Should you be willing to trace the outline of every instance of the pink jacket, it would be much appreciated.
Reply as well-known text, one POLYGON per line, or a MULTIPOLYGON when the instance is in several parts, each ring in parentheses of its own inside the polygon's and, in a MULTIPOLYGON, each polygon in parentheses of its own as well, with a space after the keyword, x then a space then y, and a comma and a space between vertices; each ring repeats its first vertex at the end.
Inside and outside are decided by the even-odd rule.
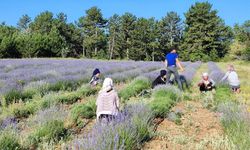
POLYGON ((98 120, 100 115, 103 114, 113 115, 117 115, 117 114, 119 110, 119 98, 117 92, 114 90, 112 90, 108 92, 104 91, 100 91, 98 95, 96 103, 97 107, 97 113, 96 111, 97 119, 98 120))

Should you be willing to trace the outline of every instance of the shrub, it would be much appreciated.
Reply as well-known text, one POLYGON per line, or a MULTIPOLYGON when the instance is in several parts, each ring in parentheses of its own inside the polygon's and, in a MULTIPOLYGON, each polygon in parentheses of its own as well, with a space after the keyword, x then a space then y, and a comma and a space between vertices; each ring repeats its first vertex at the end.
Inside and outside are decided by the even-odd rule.
POLYGON ((77 86, 78 87, 80 83, 80 80, 79 82, 75 81, 59 81, 54 84, 49 85, 49 86, 47 90, 48 91, 53 91, 68 90, 66 91, 76 90, 77 86))
POLYGON ((150 83, 149 79, 148 79, 144 77, 139 77, 135 79, 119 92, 119 96, 124 100, 128 100, 129 98, 137 95, 145 89, 151 88, 150 87, 150 83))
POLYGON ((88 96, 96 94, 97 92, 100 88, 101 87, 92 87, 88 85, 82 85, 77 91, 77 93, 85 97, 88 96))
MULTIPOLYGON (((130 105, 125 107, 123 112, 118 115, 114 120, 109 123, 109 125, 105 125, 101 123, 97 123, 87 137, 82 139, 76 139, 72 146, 72 147, 77 147, 80 149, 91 150, 97 148, 101 150, 112 149, 138 149, 142 142, 146 140, 150 137, 151 133, 152 121, 152 113, 150 109, 146 106, 142 104, 138 104, 134 105, 130 105)), ((71 146, 68 146, 70 150, 71 146)))
POLYGON ((52 120, 64 121, 68 115, 68 111, 66 110, 65 110, 59 106, 52 106, 52 107, 40 110, 32 117, 32 120, 30 120, 30 124, 38 125, 42 125, 47 123, 48 122, 52 120))
POLYGON ((245 60, 250 61, 250 46, 248 47, 247 47, 243 53, 244 57, 245 60))
POLYGON ((236 145, 238 149, 249 149, 250 145, 249 140, 250 142, 250 118, 250 114, 247 109, 247 106, 241 105, 236 104, 238 103, 232 102, 227 102, 225 103, 221 103, 218 107, 218 111, 223 114, 222 115, 221 121, 226 133, 228 136, 230 141, 231 141, 236 145))
POLYGON ((150 106, 154 113, 155 117, 161 117, 165 118, 168 113, 170 109, 180 98, 181 92, 176 87, 167 85, 160 85, 162 86, 157 86, 153 91, 153 92, 152 96, 153 100, 150 104, 150 106))
POLYGON ((35 103, 29 103, 29 102, 25 104, 23 103, 22 103, 15 105, 12 109, 12 114, 17 118, 27 118, 29 115, 34 114, 34 113, 37 109, 37 105, 36 107, 35 103))
POLYGON ((20 145, 16 134, 14 133, 12 132, 14 131, 5 130, 1 132, 0 133, 0 149, 3 150, 17 150, 21 149, 21 145, 20 145))
POLYGON ((95 102, 96 101, 92 100, 90 101, 85 104, 78 104, 74 106, 73 107, 71 111, 71 117, 74 123, 76 123, 77 125, 82 121, 80 120, 84 118, 86 119, 90 119, 94 117, 95 117, 96 113, 96 107, 95 102))
POLYGON ((30 144, 37 146, 39 142, 57 142, 61 139, 65 137, 67 135, 66 130, 64 127, 64 125, 63 121, 53 120, 46 123, 35 131, 32 135, 29 136, 29 140, 30 144))
POLYGON ((14 89, 8 92, 4 95, 4 104, 7 105, 12 104, 10 103, 18 102, 20 100, 26 101, 27 99, 31 99, 34 94, 33 91, 27 91, 23 92, 19 90, 14 90, 14 89))
POLYGON ((61 103, 72 104, 83 97, 89 96, 96 93, 97 92, 97 88, 93 88, 87 85, 84 85, 77 90, 78 91, 70 92, 64 92, 59 94, 55 99, 56 103, 61 103))

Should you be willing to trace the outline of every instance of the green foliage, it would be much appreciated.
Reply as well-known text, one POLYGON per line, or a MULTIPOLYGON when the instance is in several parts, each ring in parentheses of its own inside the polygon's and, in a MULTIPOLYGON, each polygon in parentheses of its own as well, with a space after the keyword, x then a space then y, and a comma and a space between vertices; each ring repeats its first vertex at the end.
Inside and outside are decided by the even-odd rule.
POLYGON ((86 56, 88 57, 97 56, 98 52, 102 49, 103 49, 106 41, 106 38, 104 32, 104 27, 106 26, 107 20, 103 18, 102 14, 100 9, 96 7, 89 8, 91 9, 86 10, 86 16, 80 18, 78 22, 78 26, 81 28, 82 28, 84 34, 83 49, 83 54, 84 58, 86 56))
POLYGON ((23 30, 25 30, 25 32, 28 28, 30 21, 31 23, 31 18, 26 14, 22 16, 19 20, 17 24, 18 29, 23 30))
POLYGON ((3 150, 20 150, 21 148, 21 146, 15 133, 12 132, 8 130, 3 130, 5 131, 1 131, 0 134, 0 149, 3 150))
POLYGON ((225 85, 221 85, 223 86, 219 86, 216 88, 216 92, 214 96, 215 101, 216 105, 217 105, 223 102, 230 101, 232 100, 233 96, 231 91, 229 87, 225 85))
MULTIPOLYGON (((36 87, 28 87, 23 90, 24 91, 16 90, 12 90, 8 92, 4 95, 4 102, 2 102, 6 105, 17 102, 20 100, 24 102, 25 102, 28 100, 32 100, 33 96, 36 94, 38 94, 45 95, 46 93, 54 91, 54 92, 67 90, 68 91, 74 90, 79 86, 79 82, 67 81, 60 81, 54 84, 46 84, 36 87)), ((85 96, 87 96, 95 93, 96 91, 96 89, 87 86, 83 86, 76 92, 72 92, 69 94, 68 95, 66 91, 60 98, 59 96, 58 101, 62 102, 63 104, 65 101, 69 101, 69 103, 75 102, 76 100, 80 98, 82 94, 85 96)))
POLYGON ((17 118, 25 118, 29 117, 29 115, 33 114, 37 111, 39 107, 38 102, 34 103, 36 102, 29 102, 25 104, 24 103, 18 104, 16 107, 12 108, 12 114, 17 118))
POLYGON ((37 129, 33 134, 29 136, 29 140, 30 144, 36 146, 41 142, 57 142, 66 136, 67 136, 67 131, 64 127, 64 125, 63 121, 53 120, 51 121, 50 121, 45 124, 37 129))
MULTIPOLYGON (((76 23, 67 23, 67 14, 61 13, 55 15, 51 12, 47 11, 42 12, 36 16, 33 21, 28 15, 23 15, 17 23, 17 28, 5 25, 5 24, 0 25, 0 58, 40 57, 74 57, 78 58, 83 57, 91 58, 112 59, 154 60, 161 60, 165 53, 172 47, 179 47, 181 44, 181 57, 186 60, 218 60, 226 54, 231 41, 232 36, 231 29, 225 25, 222 19, 217 15, 217 11, 212 9, 212 5, 207 2, 196 2, 189 10, 186 14, 186 26, 183 26, 179 15, 175 12, 168 12, 166 16, 159 20, 152 18, 138 18, 134 15, 130 13, 126 13, 120 16, 115 14, 109 19, 104 18, 100 9, 96 7, 92 7, 85 12, 85 16, 80 17, 76 23)), ((249 20, 242 25, 236 25, 234 28, 234 35, 236 40, 242 43, 249 40, 249 20)))
POLYGON ((250 46, 248 47, 247 47, 243 53, 246 60, 250 61, 250 46))
MULTIPOLYGON (((12 108, 11 112, 15 117, 20 118, 27 117, 32 114, 33 114, 38 110, 50 107, 50 106, 63 103, 68 104, 72 104, 76 102, 78 100, 84 97, 89 96, 96 93, 98 89, 99 88, 93 88, 87 85, 83 85, 83 86, 78 89, 78 90, 70 92, 66 91, 62 91, 57 93, 50 93, 42 97, 39 95, 34 95, 33 98, 29 101, 28 102, 19 104, 12 108)), ((88 105, 88 107, 93 107, 92 105, 88 105)))
POLYGON ((24 91, 24 92, 17 90, 12 90, 10 91, 4 95, 4 104, 8 105, 12 103, 18 102, 20 100, 26 101, 27 99, 31 99, 34 94, 34 92, 32 91, 24 91))
POLYGON ((139 77, 135 79, 125 87, 119 92, 119 96, 124 100, 130 100, 128 99, 134 96, 136 96, 141 92, 146 89, 150 88, 150 83, 149 79, 143 77, 139 77))
POLYGON ((94 99, 87 102, 88 103, 74 105, 72 109, 71 110, 71 119, 72 119, 74 123, 78 124, 83 118, 87 119, 91 119, 91 118, 95 117, 96 113, 96 107, 94 99))
POLYGON ((166 117, 166 116, 171 108, 180 98, 180 92, 176 87, 170 86, 161 86, 154 89, 152 96, 153 101, 151 103, 150 101, 150 106, 153 112, 155 117, 162 117, 162 118, 166 117))
POLYGON ((205 61, 212 60, 217 60, 220 58, 224 57, 227 52, 229 43, 232 35, 230 28, 224 24, 223 20, 217 15, 217 11, 212 9, 212 5, 207 2, 196 2, 194 6, 193 4, 185 15, 186 19, 186 26, 184 34, 184 39, 183 43, 181 47, 184 51, 182 52, 181 57, 185 60, 189 60, 194 61, 201 60, 205 61))
POLYGON ((245 107, 234 102, 229 102, 231 101, 223 103, 219 106, 221 110, 220 110, 222 114, 223 112, 222 120, 222 124, 224 128, 226 135, 228 135, 230 141, 236 145, 238 149, 248 149, 250 146, 250 142, 249 144, 250 139, 250 135, 249 116, 249 112, 247 111, 247 107, 245 107))
POLYGON ((180 44, 182 37, 182 31, 183 29, 181 19, 176 12, 171 12, 173 11, 169 12, 168 12, 166 16, 160 20, 159 24, 160 40, 159 38, 161 48, 163 51, 164 52, 169 52, 169 51, 172 47, 176 47, 177 48, 180 44))
POLYGON ((232 143, 235 143, 239 149, 248 149, 250 146, 250 142, 249 144, 250 138, 249 131, 250 133, 249 125, 244 122, 238 121, 239 120, 234 120, 229 122, 227 121, 222 121, 222 123, 224 127, 224 129, 230 140, 234 142, 232 143))

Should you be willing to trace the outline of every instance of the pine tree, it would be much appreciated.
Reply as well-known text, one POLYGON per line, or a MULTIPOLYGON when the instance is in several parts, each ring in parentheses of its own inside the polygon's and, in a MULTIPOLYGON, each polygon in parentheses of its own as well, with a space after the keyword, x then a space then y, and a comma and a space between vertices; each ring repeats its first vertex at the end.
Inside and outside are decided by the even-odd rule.
POLYGON ((27 31, 27 30, 29 26, 30 21, 31 23, 31 18, 26 14, 22 16, 19 20, 17 24, 17 28, 23 31, 27 31))
POLYGON ((167 50, 171 49, 173 47, 178 47, 180 44, 182 37, 182 33, 183 29, 181 19, 176 12, 169 12, 165 17, 160 20, 159 24, 160 32, 160 36, 159 40, 160 42, 161 48, 163 51, 164 52, 169 52, 165 50, 167 50))
POLYGON ((79 27, 81 27, 83 31, 84 38, 83 45, 83 55, 89 57, 93 56, 91 55, 97 56, 98 50, 104 49, 106 44, 104 30, 107 24, 107 20, 103 18, 102 14, 100 9, 96 7, 89 8, 91 9, 86 10, 86 16, 80 18, 78 23, 79 27), (94 54, 93 52, 94 50, 94 54))
POLYGON ((109 57, 107 58, 111 59, 116 58, 120 58, 121 60, 122 56, 120 55, 121 47, 121 34, 120 36, 121 28, 121 17, 119 15, 115 14, 113 16, 109 18, 108 29, 109 35, 108 40, 109 38, 108 47, 109 57))
POLYGON ((131 44, 132 40, 131 39, 132 33, 135 27, 136 20, 137 20, 136 16, 130 13, 125 13, 125 14, 121 16, 121 32, 122 40, 121 45, 123 50, 124 50, 126 51, 122 53, 124 59, 126 57, 126 59, 130 59, 129 56, 129 54, 132 48, 131 44), (125 57, 124 56, 125 54, 125 57))
POLYGON ((183 59, 195 61, 196 60, 202 60, 206 61, 209 60, 216 60, 223 57, 227 52, 231 36, 230 28, 224 24, 221 18, 217 15, 217 11, 212 9, 212 5, 207 2, 198 2, 191 6, 191 7, 185 15, 187 20, 185 21, 186 27, 184 34, 184 41, 181 48, 184 50, 180 53, 183 59))

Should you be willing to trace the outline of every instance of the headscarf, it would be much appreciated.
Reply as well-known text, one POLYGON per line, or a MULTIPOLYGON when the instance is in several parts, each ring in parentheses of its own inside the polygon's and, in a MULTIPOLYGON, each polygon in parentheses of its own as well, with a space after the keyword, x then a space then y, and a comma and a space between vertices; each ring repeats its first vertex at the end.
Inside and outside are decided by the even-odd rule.
POLYGON ((161 70, 160 73, 161 78, 162 77, 166 75, 167 73, 167 71, 165 70, 161 70))
POLYGON ((208 72, 207 74, 206 72, 202 74, 202 77, 208 77, 208 72))
POLYGON ((105 78, 104 82, 103 83, 102 90, 101 91, 107 92, 111 90, 113 87, 113 80, 110 78, 105 78))
POLYGON ((100 71, 97 67, 93 72, 93 73, 92 77, 98 74, 99 72, 100 74, 100 71))

